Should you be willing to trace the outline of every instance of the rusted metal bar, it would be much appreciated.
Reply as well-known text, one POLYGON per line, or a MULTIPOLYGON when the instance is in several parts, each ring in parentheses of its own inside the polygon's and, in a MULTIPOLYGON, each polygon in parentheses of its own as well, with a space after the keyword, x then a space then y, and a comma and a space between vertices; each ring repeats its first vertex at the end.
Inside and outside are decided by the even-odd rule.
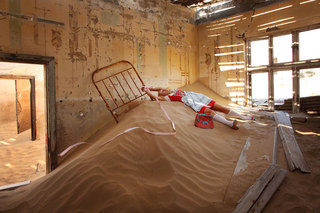
POLYGON ((129 68, 127 69, 126 69, 120 72, 116 73, 104 78, 97 81, 95 82, 97 83, 104 80, 108 78, 110 78, 114 76, 120 74, 118 73, 122 73, 127 71, 133 68, 129 68))
MULTIPOLYGON (((113 101, 116 105, 118 108, 118 104, 113 100, 115 100, 111 93, 107 87, 107 86, 103 80, 103 83, 105 87, 110 95, 113 101)), ((100 93, 104 100, 105 100, 106 104, 107 104, 107 103, 103 95, 100 93)))
POLYGON ((136 87, 140 94, 141 96, 142 94, 140 90, 132 77, 133 76, 129 73, 131 72, 128 72, 129 75, 136 87))
POLYGON ((128 95, 124 89, 122 85, 117 76, 115 76, 115 77, 119 83, 119 84, 127 97, 130 102, 130 99, 128 95))
POLYGON ((109 80, 113 86, 116 92, 121 100, 123 104, 125 104, 119 93, 111 79, 110 77, 109 80))
POLYGON ((121 74, 122 76, 125 81, 132 92, 135 98, 136 98, 136 96, 128 82, 124 76, 122 72, 121 74))

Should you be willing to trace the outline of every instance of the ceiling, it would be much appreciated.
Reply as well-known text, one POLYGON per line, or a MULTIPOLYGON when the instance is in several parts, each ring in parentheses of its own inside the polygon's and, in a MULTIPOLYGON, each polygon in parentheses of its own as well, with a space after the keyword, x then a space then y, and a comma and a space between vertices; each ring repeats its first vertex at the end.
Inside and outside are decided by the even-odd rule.
POLYGON ((170 0, 170 2, 174 4, 178 4, 186 7, 194 9, 196 11, 196 15, 195 20, 196 24, 200 24, 208 22, 215 20, 220 19, 240 13, 260 8, 276 3, 277 3, 289 0, 170 0))
POLYGON ((183 6, 190 7, 204 6, 209 4, 213 4, 218 2, 227 1, 225 0, 170 0, 171 2, 171 3, 175 4, 179 4, 183 6))

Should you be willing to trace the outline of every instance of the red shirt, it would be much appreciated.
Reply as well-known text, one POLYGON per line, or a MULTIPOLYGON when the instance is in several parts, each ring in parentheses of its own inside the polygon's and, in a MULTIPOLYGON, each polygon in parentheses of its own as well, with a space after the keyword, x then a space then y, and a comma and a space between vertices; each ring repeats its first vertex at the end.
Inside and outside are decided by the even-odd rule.
POLYGON ((165 97, 166 100, 169 101, 179 101, 183 102, 181 100, 184 95, 185 95, 184 91, 176 89, 177 90, 172 90, 174 91, 170 94, 166 96, 165 97))

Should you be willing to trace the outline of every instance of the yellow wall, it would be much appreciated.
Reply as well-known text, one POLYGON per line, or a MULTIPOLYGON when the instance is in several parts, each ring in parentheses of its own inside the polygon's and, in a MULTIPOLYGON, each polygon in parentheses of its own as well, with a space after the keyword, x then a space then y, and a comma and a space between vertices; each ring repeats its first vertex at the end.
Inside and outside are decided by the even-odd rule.
POLYGON ((275 4, 259 9, 240 14, 234 16, 204 24, 198 26, 199 46, 199 77, 201 82, 208 86, 220 95, 232 98, 237 103, 242 104, 244 99, 246 74, 243 68, 244 56, 244 45, 245 39, 269 35, 275 35, 283 33, 290 32, 294 29, 299 29, 308 26, 316 25, 320 23, 320 3, 318 0, 304 4, 300 4, 304 0, 290 0, 284 2, 275 4), (263 28, 277 24, 279 30, 268 32, 263 28), (239 65, 231 70, 223 71, 223 66, 228 65, 239 65), (239 52, 238 54, 222 55, 215 55, 229 53, 231 52, 239 52), (216 48, 222 46, 228 46, 230 47, 216 48), (263 15, 258 15, 266 12, 270 12, 263 15), (254 14, 259 16, 252 17, 254 14), (228 64, 220 64, 222 63, 230 63, 228 64), (276 10, 272 12, 269 11, 276 10))
POLYGON ((0 52, 36 55, 55 57, 57 138, 57 147, 59 152, 77 141, 85 140, 105 124, 115 122, 99 96, 91 81, 91 74, 97 69, 120 60, 127 60, 134 64, 146 84, 158 86, 177 87, 196 81, 197 65, 197 32, 194 23, 195 13, 189 9, 171 4, 166 1, 148 0, 127 1, 123 0, 27 0, 2 0, 0 4, 0 10, 10 13, 0 17, 0 52), (55 21, 51 23, 40 21, 43 19, 55 21), (25 15, 17 17, 11 15, 25 15))
POLYGON ((285 18, 294 17, 295 23, 279 26, 280 30, 271 33, 276 33, 320 23, 319 13, 320 9, 319 1, 300 5, 298 0, 292 0, 270 6, 231 17, 196 26, 194 24, 195 12, 186 8, 171 4, 166 0, 138 0, 134 1, 118 0, 27 0, 5 0, 0 2, 0 10, 8 13, 0 16, 0 52, 48 56, 55 58, 56 101, 57 134, 58 140, 57 149, 58 153, 75 142, 85 140, 105 124, 115 123, 98 94, 91 81, 91 75, 94 70, 121 60, 127 60, 133 63, 147 85, 164 86, 174 88, 200 80, 220 95, 236 99, 240 104, 244 96, 244 85, 246 74, 241 66, 229 71, 221 71, 221 63, 233 62, 229 65, 243 65, 244 57, 243 53, 232 55, 216 56, 223 53, 244 51, 244 39, 250 37, 267 35, 266 31, 258 31, 259 25, 285 18), (252 14, 257 14, 290 5, 290 7, 272 13, 251 18, 252 14), (40 21, 44 19, 54 21, 50 23, 40 21), (239 45, 230 47, 216 48, 229 45, 239 45), (240 36, 245 33, 245 38, 240 36), (225 86, 228 81, 230 86, 225 86))

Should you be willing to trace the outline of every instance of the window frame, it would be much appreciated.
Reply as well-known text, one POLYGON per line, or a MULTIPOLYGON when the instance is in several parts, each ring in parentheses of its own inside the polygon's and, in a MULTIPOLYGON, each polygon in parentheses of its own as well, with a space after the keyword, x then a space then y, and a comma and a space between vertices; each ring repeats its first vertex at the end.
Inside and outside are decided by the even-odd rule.
POLYGON ((299 60, 299 33, 307 31, 316 29, 320 29, 320 25, 315 25, 293 30, 280 32, 257 37, 247 38, 245 41, 245 59, 246 83, 246 105, 252 107, 252 78, 250 74, 260 72, 268 72, 268 109, 274 112, 274 77, 273 73, 276 71, 287 70, 292 70, 292 112, 297 114, 300 110, 300 84, 299 86, 300 78, 299 80, 300 69, 315 68, 320 68, 320 58, 305 60, 299 60), (292 34, 292 62, 274 63, 273 50, 273 37, 276 36, 289 35, 287 34, 292 34), (251 66, 251 41, 263 40, 264 39, 268 39, 269 43, 269 64, 261 66, 251 66))

